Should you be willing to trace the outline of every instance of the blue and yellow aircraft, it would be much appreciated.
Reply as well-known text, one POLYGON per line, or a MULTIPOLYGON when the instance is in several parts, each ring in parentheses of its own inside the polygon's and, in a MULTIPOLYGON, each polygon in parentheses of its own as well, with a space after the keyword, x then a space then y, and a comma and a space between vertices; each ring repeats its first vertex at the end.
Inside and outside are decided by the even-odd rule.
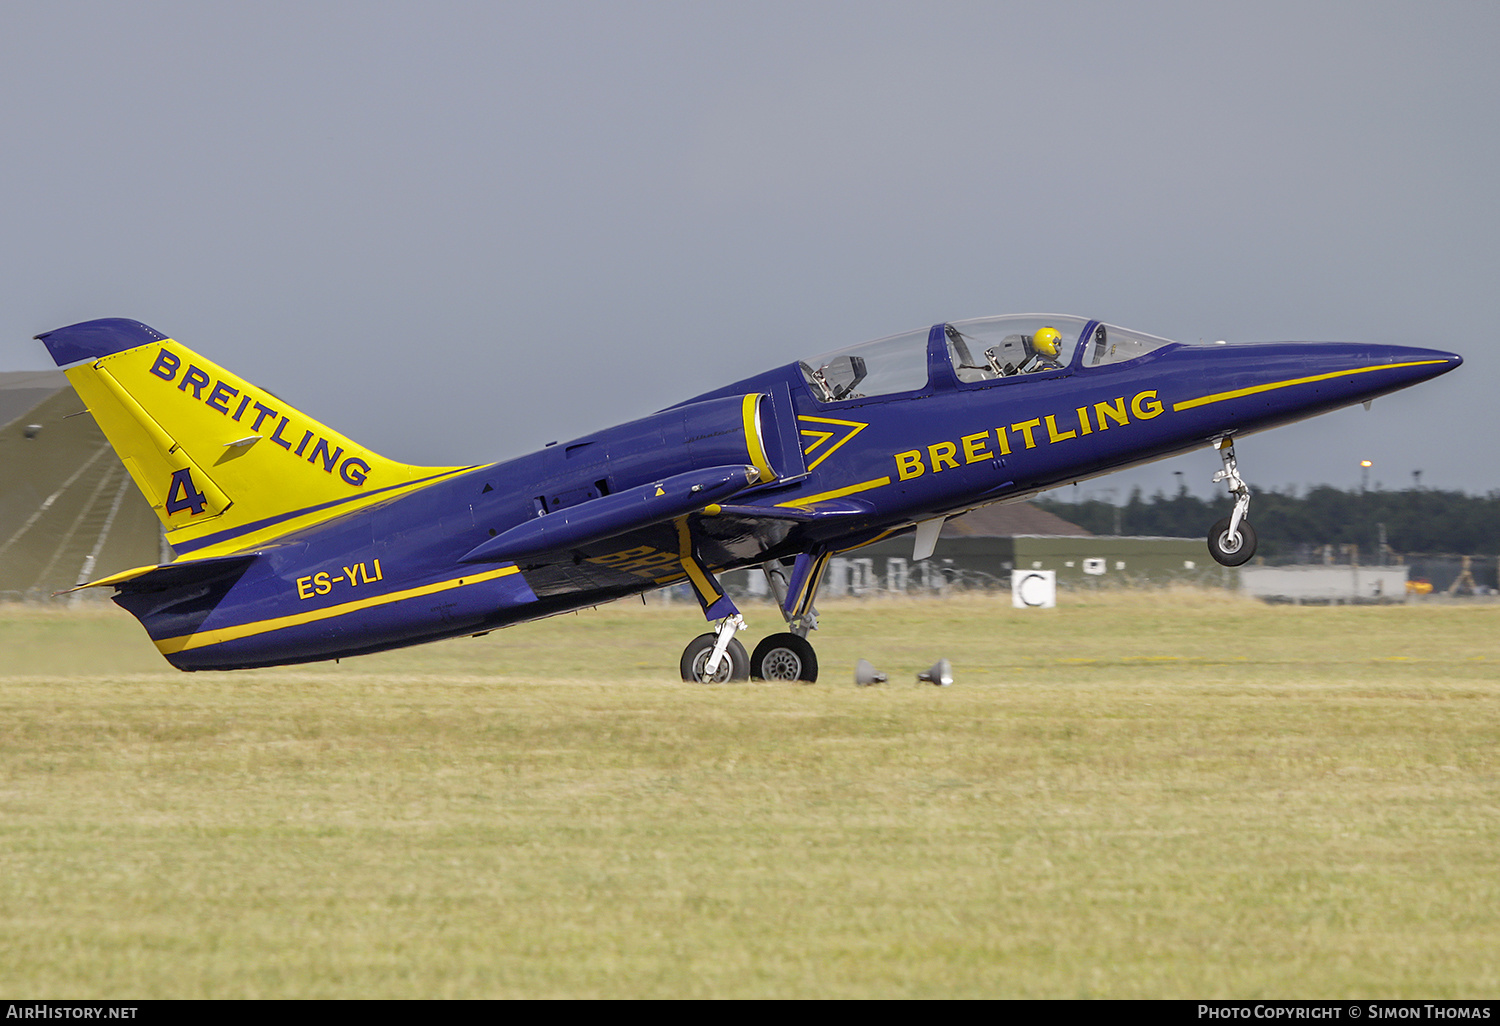
POLYGON ((806 635, 818 625, 813 601, 831 556, 878 539, 912 531, 915 559, 931 555, 944 518, 984 504, 1017 500, 1057 486, 1210 445, 1219 448, 1234 512, 1209 530, 1209 551, 1226 566, 1246 562, 1256 547, 1233 445, 1245 435, 1374 398, 1454 369, 1460 356, 1421 348, 1345 343, 1182 344, 1077 316, 1029 314, 944 323, 845 348, 747 378, 635 421, 496 464, 462 467, 416 467, 385 459, 151 328, 126 318, 90 321, 38 335, 67 375, 163 523, 175 560, 113 574, 84 587, 110 586, 172 665, 184 670, 249 668, 330 659, 491 630, 688 581, 713 629, 690 642, 679 663, 684 680, 817 679, 817 659, 806 635), (787 625, 748 653, 735 636, 746 624, 715 575, 757 565, 766 573, 787 625))

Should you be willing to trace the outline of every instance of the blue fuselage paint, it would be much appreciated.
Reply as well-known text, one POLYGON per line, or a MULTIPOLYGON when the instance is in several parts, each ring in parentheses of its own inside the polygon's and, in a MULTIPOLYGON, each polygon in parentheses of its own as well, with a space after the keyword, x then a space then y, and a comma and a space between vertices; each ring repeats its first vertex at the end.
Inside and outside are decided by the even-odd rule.
POLYGON ((483 631, 635 594, 681 579, 683 532, 671 521, 620 531, 511 569, 462 563, 465 555, 535 518, 676 475, 746 462, 743 396, 782 397, 759 408, 775 479, 735 493, 732 508, 690 514, 693 554, 714 571, 804 552, 843 549, 935 516, 1034 492, 1274 427, 1401 389, 1458 366, 1453 354, 1411 347, 1316 343, 1163 347, 1127 362, 1086 369, 1079 358, 1061 370, 970 384, 955 378, 937 326, 929 342, 930 381, 917 391, 842 402, 818 402, 795 364, 749 378, 636 422, 455 476, 275 541, 250 563, 230 565, 218 579, 119 594, 115 600, 137 615, 174 665, 192 671, 283 664, 353 655, 483 631), (755 515, 756 510, 784 510, 786 517, 755 515), (811 446, 804 457, 794 442, 799 436, 811 446))

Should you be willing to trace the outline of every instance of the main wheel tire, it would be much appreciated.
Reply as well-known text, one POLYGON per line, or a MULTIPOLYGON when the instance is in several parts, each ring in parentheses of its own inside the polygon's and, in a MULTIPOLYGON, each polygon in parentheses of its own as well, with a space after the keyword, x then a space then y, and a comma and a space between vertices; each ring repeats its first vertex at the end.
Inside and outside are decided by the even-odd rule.
POLYGON ((694 639, 687 646, 680 661, 681 676, 684 681, 702 683, 721 683, 746 680, 749 676, 749 659, 745 647, 736 639, 731 639, 726 649, 725 656, 720 662, 717 671, 711 679, 704 675, 704 670, 717 642, 717 633, 705 633, 694 639))
POLYGON ((749 660, 752 680, 817 682, 818 664, 814 648, 803 638, 791 633, 779 633, 767 637, 758 644, 749 660))
POLYGON ((1257 547, 1257 535, 1247 520, 1241 520, 1238 529, 1238 538, 1229 537, 1230 518, 1226 517, 1215 523, 1210 530, 1207 540, 1209 550, 1214 559, 1222 565, 1232 567, 1243 565, 1253 557, 1257 547))

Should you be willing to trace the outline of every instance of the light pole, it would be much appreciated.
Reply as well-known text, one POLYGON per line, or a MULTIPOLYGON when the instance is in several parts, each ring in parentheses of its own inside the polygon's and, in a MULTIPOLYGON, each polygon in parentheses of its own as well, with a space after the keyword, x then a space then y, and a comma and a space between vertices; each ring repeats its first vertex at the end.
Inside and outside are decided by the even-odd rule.
POLYGON ((1362 469, 1361 484, 1361 494, 1367 491, 1368 487, 1369 471, 1373 461, 1367 460, 1363 460, 1360 464, 1362 469))
POLYGON ((1107 495, 1109 498, 1108 500, 1113 509, 1114 535, 1118 537, 1121 533, 1121 513, 1120 506, 1115 502, 1119 492, 1118 488, 1110 488, 1099 489, 1100 493, 1107 495))

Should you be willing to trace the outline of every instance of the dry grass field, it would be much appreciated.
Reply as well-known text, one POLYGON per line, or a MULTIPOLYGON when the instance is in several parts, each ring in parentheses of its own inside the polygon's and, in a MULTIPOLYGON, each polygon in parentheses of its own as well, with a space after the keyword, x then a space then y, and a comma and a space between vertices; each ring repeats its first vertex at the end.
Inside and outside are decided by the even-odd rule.
MULTIPOLYGON (((1500 606, 1271 607, 1208 592, 1067 595, 1057 611, 1013 611, 1005 597, 829 604, 818 641, 822 684, 692 686, 673 680, 680 647, 703 628, 696 609, 622 604, 469 639, 309 668, 183 675, 167 667, 124 613, 0 609, 0 989, 13 997, 1478 997, 1500 992, 1500 606), (915 684, 915 674, 942 655, 952 659, 958 683, 946 690, 915 684), (892 676, 884 687, 854 688, 852 666, 861 655, 892 676)), ((751 641, 776 628, 775 610, 750 609, 751 641)))

